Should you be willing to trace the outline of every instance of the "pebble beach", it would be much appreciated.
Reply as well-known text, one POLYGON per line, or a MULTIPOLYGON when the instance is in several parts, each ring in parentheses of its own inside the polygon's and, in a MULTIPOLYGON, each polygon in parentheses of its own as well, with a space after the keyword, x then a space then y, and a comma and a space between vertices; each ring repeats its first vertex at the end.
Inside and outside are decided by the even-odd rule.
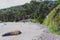
POLYGON ((43 25, 38 23, 26 22, 2 22, 4 23, 0 23, 0 40, 60 40, 60 35, 54 34, 49 31, 47 27, 43 25), (10 36, 2 37, 3 34, 9 32, 14 31, 15 30, 20 30, 22 33, 20 35, 10 36))

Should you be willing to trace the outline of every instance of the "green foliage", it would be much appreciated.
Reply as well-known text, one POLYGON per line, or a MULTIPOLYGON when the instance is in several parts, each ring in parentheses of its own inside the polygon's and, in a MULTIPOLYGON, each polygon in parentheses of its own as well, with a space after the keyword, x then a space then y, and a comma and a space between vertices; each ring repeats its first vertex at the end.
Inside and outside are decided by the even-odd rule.
POLYGON ((46 18, 43 23, 44 25, 48 26, 50 22, 56 13, 57 9, 60 8, 60 5, 57 6, 57 7, 52 10, 46 18))
POLYGON ((51 32, 56 32, 56 28, 54 24, 51 22, 50 22, 48 27, 51 32))
POLYGON ((24 20, 31 18, 32 19, 38 19, 36 21, 40 22, 41 23, 42 23, 44 19, 49 13, 53 8, 55 8, 58 3, 57 1, 56 3, 52 1, 51 2, 47 1, 39 2, 32 1, 29 3, 27 3, 23 5, 13 7, 9 8, 3 9, 0 10, 0 21, 4 22, 13 21, 11 22, 17 21, 15 22, 19 21, 24 20))
POLYGON ((60 13, 59 11, 53 19, 53 21, 56 26, 59 32, 60 30, 60 13))
POLYGON ((57 7, 52 10, 49 14, 47 18, 44 20, 43 24, 47 26, 48 26, 49 29, 53 32, 60 34, 60 4, 58 5, 57 6, 57 7))

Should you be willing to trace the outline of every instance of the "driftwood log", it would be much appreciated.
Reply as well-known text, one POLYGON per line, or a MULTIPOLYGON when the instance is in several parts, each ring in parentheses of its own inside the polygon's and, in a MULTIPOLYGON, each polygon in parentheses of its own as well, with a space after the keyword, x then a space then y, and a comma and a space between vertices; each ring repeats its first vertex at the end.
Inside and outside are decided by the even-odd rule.
POLYGON ((17 35, 21 34, 21 31, 12 31, 14 32, 9 32, 2 35, 3 36, 10 36, 17 35))

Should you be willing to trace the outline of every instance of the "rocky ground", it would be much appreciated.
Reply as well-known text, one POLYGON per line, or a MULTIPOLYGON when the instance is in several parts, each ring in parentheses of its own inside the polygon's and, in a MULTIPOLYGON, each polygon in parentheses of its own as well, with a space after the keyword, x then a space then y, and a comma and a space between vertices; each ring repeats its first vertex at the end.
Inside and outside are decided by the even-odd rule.
POLYGON ((4 23, 0 23, 0 40, 60 40, 60 35, 57 35, 50 32, 47 27, 38 23, 27 22, 23 23, 25 22, 8 22, 4 23), (9 32, 14 31, 15 30, 19 30, 23 33, 22 34, 13 36, 2 37, 3 34, 9 32))

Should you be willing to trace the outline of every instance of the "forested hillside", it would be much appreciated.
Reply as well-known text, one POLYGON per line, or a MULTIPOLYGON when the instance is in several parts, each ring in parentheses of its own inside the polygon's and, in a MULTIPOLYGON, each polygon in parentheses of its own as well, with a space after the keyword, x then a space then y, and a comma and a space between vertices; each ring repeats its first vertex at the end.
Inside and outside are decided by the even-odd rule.
POLYGON ((56 33, 60 34, 60 3, 58 3, 58 4, 48 15, 44 20, 43 24, 47 26, 48 26, 48 27, 52 32, 56 32, 56 33))
POLYGON ((0 10, 0 21, 2 22, 6 22, 11 21, 9 22, 17 21, 15 22, 28 19, 33 19, 37 21, 38 22, 42 23, 43 21, 50 12, 52 10, 58 5, 58 2, 56 1, 46 1, 38 2, 32 1, 29 3, 27 3, 23 5, 13 7, 9 8, 3 9, 0 10))

